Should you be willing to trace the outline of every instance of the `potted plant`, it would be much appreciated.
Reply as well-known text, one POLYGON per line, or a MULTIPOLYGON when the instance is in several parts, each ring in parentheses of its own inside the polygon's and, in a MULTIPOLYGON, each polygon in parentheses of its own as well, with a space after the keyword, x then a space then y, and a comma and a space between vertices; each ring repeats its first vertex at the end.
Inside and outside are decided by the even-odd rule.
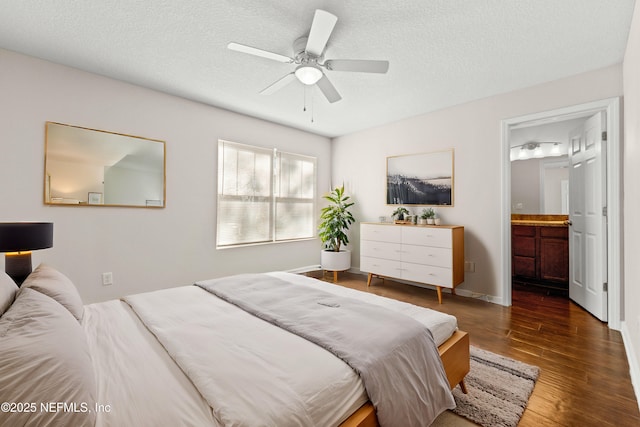
POLYGON ((427 209, 423 209, 423 210, 419 218, 418 219, 418 224, 421 225, 425 225, 427 224, 428 216, 427 209))
POLYGON ((405 215, 408 215, 410 212, 405 207, 401 206, 394 210, 391 217, 396 218, 396 221, 404 221, 405 215))
POLYGON ((427 208, 429 209, 425 209, 423 213, 426 217, 427 221, 427 224, 434 224, 434 219, 436 215, 434 210, 432 209, 434 208, 427 208))
POLYGON ((322 269, 336 272, 347 270, 351 267, 351 252, 343 248, 349 243, 346 232, 355 220, 349 209, 355 203, 350 201, 350 197, 344 194, 344 185, 341 187, 337 187, 328 194, 322 197, 331 203, 322 209, 320 218, 321 222, 318 227, 319 235, 324 247, 321 253, 321 265, 322 269))

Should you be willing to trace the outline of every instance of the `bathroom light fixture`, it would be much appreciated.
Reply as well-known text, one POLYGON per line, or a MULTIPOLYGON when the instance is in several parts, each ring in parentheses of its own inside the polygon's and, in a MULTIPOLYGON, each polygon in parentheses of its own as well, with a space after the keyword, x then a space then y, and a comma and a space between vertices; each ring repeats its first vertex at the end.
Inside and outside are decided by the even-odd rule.
POLYGON ((525 148, 526 147, 521 147, 521 149, 519 151, 518 157, 521 159, 523 159, 527 157, 527 152, 525 148))
POLYGON ((542 157, 543 155, 543 151, 541 146, 539 145, 541 144, 536 144, 536 146, 533 153, 534 157, 542 157))

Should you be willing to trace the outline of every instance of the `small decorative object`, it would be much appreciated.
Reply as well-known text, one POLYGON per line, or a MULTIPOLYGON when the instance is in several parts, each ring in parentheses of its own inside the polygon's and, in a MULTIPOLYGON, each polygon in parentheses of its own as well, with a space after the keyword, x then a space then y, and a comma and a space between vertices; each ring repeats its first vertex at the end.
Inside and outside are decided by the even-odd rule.
POLYGON ((402 205, 418 205, 453 206, 453 157, 454 151, 452 149, 438 152, 387 157, 387 204, 402 205))
POLYGON ((425 217, 427 221, 427 224, 431 224, 430 225, 434 224, 434 219, 436 215, 434 210, 432 209, 434 208, 427 208, 423 210, 423 217, 425 217))
POLYGON ((426 225, 427 223, 428 217, 426 208, 425 210, 424 208, 418 219, 418 224, 421 225, 426 225))
POLYGON ((435 217, 437 218, 434 218, 434 225, 439 226, 441 223, 441 219, 439 217, 435 217))
POLYGON ((400 206, 394 210, 392 214, 392 217, 396 220, 393 222, 398 223, 405 223, 405 216, 410 214, 410 213, 407 208, 403 207, 404 206, 400 206))
POLYGON ((89 192, 88 195, 88 204, 93 205, 99 205, 103 203, 102 200, 103 194, 99 192, 89 192))
POLYGON ((384 223, 387 222, 387 217, 385 216, 379 216, 379 221, 380 223, 384 223))

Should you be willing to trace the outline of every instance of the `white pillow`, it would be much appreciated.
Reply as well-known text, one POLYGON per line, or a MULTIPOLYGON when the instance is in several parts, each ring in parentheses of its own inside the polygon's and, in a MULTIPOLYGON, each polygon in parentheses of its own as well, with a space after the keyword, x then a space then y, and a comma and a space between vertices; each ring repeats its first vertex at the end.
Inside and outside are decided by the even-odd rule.
POLYGON ((18 288, 16 284, 4 271, 0 271, 0 316, 10 307, 14 300, 17 292, 19 288, 18 288))
POLYGON ((82 320, 84 309, 81 298, 76 288, 69 278, 52 267, 46 264, 42 263, 26 278, 22 285, 22 289, 31 288, 52 298, 68 309, 71 313, 78 321, 82 320))
POLYGON ((88 346, 82 327, 67 310, 51 298, 27 287, 19 292, 13 304, 0 319, 0 402, 23 404, 14 411, 0 411, 0 426, 95 426, 95 401, 97 394, 96 382, 88 346), (55 406, 57 401, 66 404, 67 408, 55 406))

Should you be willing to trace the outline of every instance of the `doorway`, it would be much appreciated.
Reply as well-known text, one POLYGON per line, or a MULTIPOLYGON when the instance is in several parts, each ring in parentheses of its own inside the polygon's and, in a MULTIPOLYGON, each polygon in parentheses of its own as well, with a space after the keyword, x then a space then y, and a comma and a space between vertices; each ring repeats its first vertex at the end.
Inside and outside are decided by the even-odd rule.
MULTIPOLYGON (((607 305, 609 328, 620 329, 621 291, 621 235, 620 231, 621 221, 621 151, 620 98, 611 98, 585 104, 508 119, 502 121, 503 161, 503 175, 502 210, 503 214, 502 253, 503 266, 502 275, 504 305, 512 305, 511 282, 512 263, 511 254, 511 216, 512 208, 519 208, 518 201, 512 200, 511 187, 512 134, 519 129, 534 129, 538 126, 550 126, 555 123, 567 122, 582 119, 600 112, 605 112, 607 130, 606 159, 606 192, 607 220, 605 227, 608 237, 606 244, 607 259, 605 268, 606 276, 605 282, 608 287, 608 300, 607 305)), ((531 146, 532 150, 538 148, 531 146)))

